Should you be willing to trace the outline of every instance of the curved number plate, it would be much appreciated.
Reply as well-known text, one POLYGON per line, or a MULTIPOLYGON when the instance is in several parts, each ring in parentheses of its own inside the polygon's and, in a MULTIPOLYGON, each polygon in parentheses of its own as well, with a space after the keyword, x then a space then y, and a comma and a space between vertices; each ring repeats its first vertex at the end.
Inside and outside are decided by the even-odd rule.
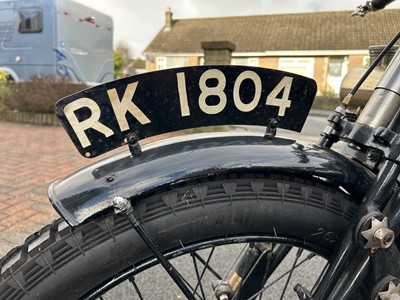
POLYGON ((204 126, 240 124, 245 125, 267 125, 271 118, 278 120, 278 127, 300 132, 316 95, 316 84, 314 80, 294 74, 268 69, 238 66, 199 66, 193 67, 171 69, 143 74, 114 81, 82 91, 59 100, 56 104, 56 114, 80 153, 86 157, 94 157, 125 144, 126 136, 133 132, 141 139, 163 133, 184 129, 204 126))

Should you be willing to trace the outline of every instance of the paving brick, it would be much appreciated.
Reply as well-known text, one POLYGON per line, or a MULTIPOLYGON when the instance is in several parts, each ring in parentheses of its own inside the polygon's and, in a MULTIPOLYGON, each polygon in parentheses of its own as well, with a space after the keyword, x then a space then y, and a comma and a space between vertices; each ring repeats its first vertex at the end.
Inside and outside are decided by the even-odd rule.
POLYGON ((17 197, 23 196, 24 194, 29 193, 29 191, 32 189, 29 187, 20 187, 20 185, 18 189, 14 189, 8 192, 8 196, 9 195, 17 197))
POLYGON ((25 221, 30 217, 36 214, 36 212, 30 209, 25 209, 23 210, 10 215, 6 218, 1 219, 0 222, 0 226, 4 226, 4 227, 8 228, 16 226, 25 221))
POLYGON ((92 162, 80 156, 64 131, 61 127, 29 125, 5 122, 0 122, 0 211, 0 256, 5 255, 11 248, 23 243, 28 235, 38 230, 58 216, 47 197, 47 189, 49 184, 55 180, 66 176, 92 162))
POLYGON ((2 210, 2 212, 8 215, 12 215, 17 213, 23 210, 29 209, 29 204, 22 202, 8 207, 2 210))
MULTIPOLYGON (((5 213, 0 211, 0 220, 1 220, 8 217, 8 214, 5 213)), ((4 229, 5 227, 0 225, 0 230, 4 229)))
POLYGON ((53 209, 53 212, 49 213, 40 213, 36 214, 29 218, 29 221, 33 222, 34 224, 43 225, 40 227, 42 227, 52 222, 53 220, 58 218, 59 217, 55 211, 53 209))
POLYGON ((7 202, 7 201, 9 198, 9 196, 1 195, 0 193, 0 211, 1 211, 9 206, 7 202), (3 196, 5 197, 2 197, 3 196))

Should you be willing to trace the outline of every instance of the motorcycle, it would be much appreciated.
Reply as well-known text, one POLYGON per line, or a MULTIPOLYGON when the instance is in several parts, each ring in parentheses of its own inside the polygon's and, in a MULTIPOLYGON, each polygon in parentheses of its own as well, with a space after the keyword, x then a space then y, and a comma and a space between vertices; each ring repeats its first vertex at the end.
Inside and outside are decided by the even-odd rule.
MULTIPOLYGON (((106 158, 53 183, 49 188, 49 199, 61 218, 26 239, 25 244, 14 249, 1 260, 0 299, 127 299, 308 299, 400 299, 400 200, 398 179, 400 171, 400 50, 394 57, 362 112, 348 110, 351 99, 363 81, 400 37, 400 32, 384 49, 357 85, 327 119, 327 125, 316 145, 276 136, 277 127, 300 132, 307 117, 317 90, 315 80, 282 71, 242 66, 200 66, 164 70, 121 79, 88 89, 61 99, 56 105, 56 114, 80 153, 89 159, 123 146, 129 150, 106 158), (241 132, 208 133, 179 135, 142 145, 141 139, 190 128, 236 124, 266 126, 264 135, 241 132)), ((373 0, 355 10, 355 16, 381 9, 391 1, 373 0)))

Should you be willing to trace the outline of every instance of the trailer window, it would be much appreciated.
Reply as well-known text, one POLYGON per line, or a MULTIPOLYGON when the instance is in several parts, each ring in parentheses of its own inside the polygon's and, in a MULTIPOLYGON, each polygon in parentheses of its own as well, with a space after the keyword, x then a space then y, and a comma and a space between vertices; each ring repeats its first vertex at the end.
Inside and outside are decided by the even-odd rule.
POLYGON ((19 11, 20 21, 19 28, 19 32, 22 33, 30 33, 41 32, 42 30, 42 23, 43 25, 42 16, 42 10, 39 8, 24 8, 19 11))

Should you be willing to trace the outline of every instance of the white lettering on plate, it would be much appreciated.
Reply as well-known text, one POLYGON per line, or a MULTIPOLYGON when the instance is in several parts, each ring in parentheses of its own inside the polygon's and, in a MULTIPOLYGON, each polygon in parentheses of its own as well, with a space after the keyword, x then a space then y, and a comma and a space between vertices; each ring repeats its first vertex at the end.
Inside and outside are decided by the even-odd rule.
POLYGON ((240 111, 245 112, 249 112, 253 110, 258 104, 261 96, 262 86, 261 80, 257 73, 250 71, 245 71, 240 74, 237 78, 234 85, 233 96, 234 101, 235 105, 240 111), (240 87, 242 83, 245 79, 250 79, 254 83, 255 89, 255 93, 253 99, 248 103, 244 103, 240 97, 240 87))
MULTIPOLYGON (((223 72, 217 69, 209 69, 202 74, 199 80, 199 86, 201 93, 197 99, 199 108, 205 113, 209 115, 214 115, 223 111, 227 104, 227 96, 225 92, 226 82, 226 78, 223 72), (215 104, 211 105, 207 103, 207 97, 216 97, 219 101, 215 104), (208 86, 207 81, 211 79, 216 80, 217 84, 214 86, 208 86)), ((239 74, 234 83, 233 94, 233 99, 235 107, 242 112, 251 112, 256 108, 260 101, 263 88, 260 76, 255 72, 251 70, 246 70, 239 74), (254 85, 254 95, 250 102, 244 103, 240 96, 240 89, 244 80, 251 80, 254 85)), ((286 112, 286 108, 290 108, 291 102, 289 98, 291 87, 293 81, 292 77, 285 76, 272 90, 267 97, 266 101, 266 105, 279 107, 278 116, 284 116, 286 112), (278 99, 278 95, 282 93, 282 97, 278 99)), ((190 116, 190 109, 186 87, 185 72, 180 72, 176 74, 177 78, 178 91, 181 113, 182 117, 190 116)))
POLYGON ((112 130, 103 124, 99 122, 100 116, 101 115, 100 108, 97 103, 93 100, 89 98, 81 98, 66 105, 64 109, 64 113, 81 144, 84 149, 92 144, 91 143, 86 135, 85 130, 91 128, 96 130, 101 133, 105 136, 108 137, 114 134, 112 130), (74 111, 85 107, 91 111, 91 115, 87 120, 79 121, 74 111))
POLYGON ((284 116, 285 114, 286 108, 290 108, 291 104, 291 100, 289 100, 289 94, 290 92, 293 79, 292 77, 285 76, 276 86, 271 92, 268 96, 267 99, 266 104, 269 105, 274 106, 278 106, 279 108, 278 116, 284 116), (277 98, 278 94, 279 95, 282 90, 283 90, 283 94, 282 98, 277 98))
POLYGON ((202 111, 207 114, 212 115, 220 113, 225 107, 227 103, 227 98, 224 89, 226 84, 226 80, 225 76, 221 70, 215 69, 211 69, 204 72, 200 77, 199 86, 201 90, 201 93, 199 97, 199 106, 202 111), (208 105, 205 100, 210 96, 216 96, 219 98, 219 102, 214 105, 208 105), (205 83, 210 79, 217 79, 218 84, 214 87, 210 87, 205 83))
POLYGON ((181 117, 190 116, 190 111, 188 103, 187 95, 186 84, 185 76, 184 72, 180 72, 176 74, 177 77, 178 89, 180 103, 181 113, 181 117))
POLYGON ((135 83, 128 84, 121 101, 119 98, 116 89, 111 89, 107 91, 108 95, 116 117, 118 123, 120 128, 121 132, 124 131, 129 130, 129 126, 128 122, 126 118, 126 113, 129 112, 143 125, 151 122, 149 118, 132 102, 138 83, 139 82, 133 82, 135 83))

